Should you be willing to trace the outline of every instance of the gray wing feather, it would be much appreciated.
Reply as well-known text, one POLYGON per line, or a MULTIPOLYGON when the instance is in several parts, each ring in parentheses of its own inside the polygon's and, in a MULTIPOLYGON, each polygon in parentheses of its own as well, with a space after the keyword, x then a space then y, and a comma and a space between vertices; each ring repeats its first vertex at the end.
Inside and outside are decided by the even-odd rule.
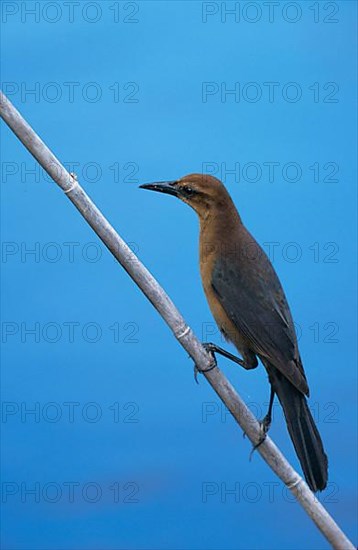
POLYGON ((212 287, 226 313, 241 335, 248 343, 251 350, 265 361, 268 361, 279 370, 302 392, 308 394, 308 388, 298 350, 296 335, 290 311, 285 295, 278 278, 270 262, 265 253, 261 251, 260 259, 246 259, 245 263, 231 257, 219 256, 214 266, 212 277, 212 287), (258 261, 256 265, 252 263, 258 261))

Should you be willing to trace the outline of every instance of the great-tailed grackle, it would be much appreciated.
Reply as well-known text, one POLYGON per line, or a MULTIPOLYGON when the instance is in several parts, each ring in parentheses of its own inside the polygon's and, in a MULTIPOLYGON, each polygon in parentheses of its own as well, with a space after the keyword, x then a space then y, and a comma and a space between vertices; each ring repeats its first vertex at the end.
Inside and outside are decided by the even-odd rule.
MULTIPOLYGON (((223 335, 235 345, 243 358, 236 361, 248 370, 257 367, 259 358, 267 371, 271 388, 270 407, 263 423, 264 434, 268 430, 271 420, 271 411, 274 397, 276 393, 284 411, 288 429, 308 484, 313 491, 323 490, 327 486, 328 464, 321 438, 307 404, 306 397, 310 393, 300 356, 292 316, 281 284, 268 257, 244 226, 229 194, 220 180, 208 175, 192 174, 175 181, 146 184, 140 187, 176 196, 195 210, 200 219, 200 269, 204 290, 213 315, 223 335)), ((223 352, 220 348, 213 346, 208 350, 223 352)))

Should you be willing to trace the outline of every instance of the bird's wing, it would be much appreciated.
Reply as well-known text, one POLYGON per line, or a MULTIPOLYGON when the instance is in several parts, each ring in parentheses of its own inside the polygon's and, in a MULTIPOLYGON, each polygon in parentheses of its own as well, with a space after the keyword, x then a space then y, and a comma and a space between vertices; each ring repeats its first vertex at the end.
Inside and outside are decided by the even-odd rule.
POLYGON ((279 280, 270 262, 265 253, 262 251, 259 261, 253 259, 242 262, 229 256, 219 256, 215 262, 212 274, 212 287, 221 305, 231 321, 248 344, 249 348, 262 359, 272 364, 302 392, 308 395, 308 387, 299 355, 295 331, 289 307, 279 280))

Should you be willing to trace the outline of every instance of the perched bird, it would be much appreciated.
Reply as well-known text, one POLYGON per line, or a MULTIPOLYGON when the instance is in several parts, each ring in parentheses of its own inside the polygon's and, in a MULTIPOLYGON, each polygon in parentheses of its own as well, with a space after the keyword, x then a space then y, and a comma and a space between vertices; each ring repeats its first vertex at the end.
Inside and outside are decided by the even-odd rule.
MULTIPOLYGON (((297 339, 291 314, 284 292, 277 275, 268 257, 245 227, 228 192, 220 180, 208 175, 190 174, 178 180, 140 185, 144 188, 176 196, 195 210, 200 220, 200 271, 204 289, 210 308, 218 326, 225 338, 233 343, 243 358, 235 360, 247 370, 257 367, 259 358, 267 371, 271 389, 269 410, 262 423, 263 433, 267 432, 270 424, 273 401, 276 393, 283 408, 287 426, 307 482, 313 492, 322 490, 327 486, 328 464, 321 438, 305 399, 310 394, 298 348, 297 339)), ((229 357, 234 356, 210 343, 209 351, 217 351, 229 357)))

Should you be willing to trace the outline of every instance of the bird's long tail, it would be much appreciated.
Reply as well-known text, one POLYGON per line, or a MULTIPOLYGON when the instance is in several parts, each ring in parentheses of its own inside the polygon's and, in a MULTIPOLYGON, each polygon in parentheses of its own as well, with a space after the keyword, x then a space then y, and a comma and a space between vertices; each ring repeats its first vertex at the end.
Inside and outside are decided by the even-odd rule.
POLYGON ((327 486, 328 472, 328 460, 324 450, 322 441, 304 395, 292 385, 290 381, 283 376, 277 369, 271 366, 269 370, 269 378, 274 390, 278 397, 283 409, 289 433, 293 443, 303 471, 306 481, 313 492, 321 491, 327 486))

